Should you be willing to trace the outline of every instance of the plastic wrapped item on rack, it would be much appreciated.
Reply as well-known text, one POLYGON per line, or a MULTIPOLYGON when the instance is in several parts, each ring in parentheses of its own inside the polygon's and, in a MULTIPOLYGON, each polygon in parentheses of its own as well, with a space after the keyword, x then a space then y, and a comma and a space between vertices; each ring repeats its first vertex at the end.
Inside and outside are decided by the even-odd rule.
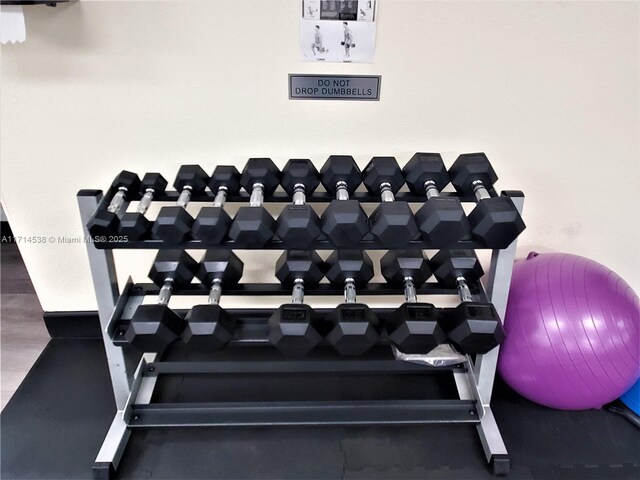
POLYGON ((394 356, 397 360, 436 367, 445 367, 460 364, 465 362, 467 357, 464 355, 458 352, 449 344, 441 344, 436 347, 427 354, 411 354, 403 353, 394 346, 392 348, 394 356))

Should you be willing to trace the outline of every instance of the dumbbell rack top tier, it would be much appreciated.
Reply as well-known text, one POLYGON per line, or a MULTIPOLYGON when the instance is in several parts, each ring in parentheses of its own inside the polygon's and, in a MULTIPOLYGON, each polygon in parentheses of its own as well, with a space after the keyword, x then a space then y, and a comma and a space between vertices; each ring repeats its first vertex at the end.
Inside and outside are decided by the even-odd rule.
MULTIPOLYGON (((117 411, 93 467, 94 478, 112 478, 131 433, 136 428, 187 426, 365 425, 456 423, 475 424, 488 462, 494 473, 503 474, 509 470, 509 457, 491 409, 490 403, 498 356, 498 348, 474 358, 460 355, 458 363, 435 367, 419 355, 408 356, 393 352, 383 334, 378 346, 365 355, 356 357, 341 357, 324 347, 301 359, 290 359, 269 348, 266 338, 266 321, 274 309, 259 308, 227 309, 238 321, 238 333, 228 348, 204 360, 190 361, 180 358, 162 358, 154 353, 141 353, 121 340, 121 333, 136 309, 147 296, 158 294, 158 286, 146 283, 134 284, 130 279, 122 290, 118 285, 113 249, 249 249, 229 241, 217 246, 193 240, 175 246, 155 239, 135 242, 88 242, 87 247, 117 411), (452 374, 457 396, 455 400, 429 399, 398 400, 237 402, 197 404, 158 404, 152 401, 157 380, 163 375, 243 375, 247 374, 338 375, 404 375, 399 380, 418 374, 425 380, 438 371, 452 374), (234 352, 247 351, 243 346, 251 346, 253 355, 241 361, 233 357, 234 352)), ((515 241, 508 248, 492 251, 491 264, 482 282, 469 284, 474 300, 492 302, 500 317, 504 317, 516 247, 515 241)), ((97 209, 107 207, 115 191, 80 190, 78 200, 85 235, 89 236, 85 226, 97 209)), ((243 283, 225 289, 224 295, 249 296, 290 296, 291 291, 278 284, 243 283)), ((386 284, 372 283, 357 291, 359 296, 391 295, 401 299, 401 291, 386 284)), ((418 288, 418 295, 456 294, 456 291, 429 282, 418 288)), ((325 283, 308 292, 308 296, 341 295, 343 291, 325 283)), ((187 288, 175 290, 173 296, 207 295, 203 285, 194 284, 187 288)), ((365 250, 385 249, 368 236, 351 248, 365 250)), ((364 203, 379 203, 381 197, 357 191, 350 197, 364 203)), ((308 203, 328 203, 334 198, 322 191, 306 197, 308 203)), ((521 213, 525 197, 518 190, 501 193, 510 197, 521 213)), ((424 203, 424 197, 400 191, 395 198, 412 203, 424 203)), ((291 198, 283 192, 265 198, 265 203, 289 203, 291 198)), ((214 194, 193 195, 190 202, 211 205, 214 194)), ((178 192, 167 192, 154 198, 154 202, 176 202, 178 192)), ((243 193, 228 196, 227 203, 247 203, 250 195, 243 193)), ((475 241, 462 241, 449 248, 487 248, 475 241)), ((324 239, 319 239, 309 249, 334 250, 334 246, 324 239)), ((283 250, 282 243, 274 239, 261 249, 283 250)), ((432 245, 416 240, 407 248, 432 249, 432 245)), ((443 196, 459 197, 462 202, 475 202, 474 198, 443 192, 443 196)), ((378 308, 372 310, 383 319, 392 309, 378 308)), ((497 196, 496 190, 490 189, 491 196, 497 196)))
MULTIPOLYGON (((228 240, 220 244, 213 245, 199 240, 190 240, 177 244, 172 244, 156 239, 117 242, 99 241, 93 242, 97 249, 150 249, 171 248, 194 249, 214 248, 225 249, 244 249, 281 250, 286 248, 280 240, 276 239, 271 240, 262 247, 249 247, 236 244, 233 240, 228 240)), ((80 190, 78 196, 102 196, 97 206, 94 210, 106 209, 115 194, 115 190, 107 191, 103 197, 101 190, 80 190)), ((388 249, 378 241, 369 232, 361 241, 353 245, 352 249, 371 250, 388 249)), ((357 191, 349 197, 364 204, 371 203, 380 203, 380 195, 376 195, 366 192, 357 191)), ((335 198, 326 192, 315 192, 305 198, 307 203, 327 204, 335 198)), ((242 190, 237 194, 228 196, 224 205, 239 204, 246 207, 251 195, 242 190)), ((193 195, 190 199, 189 204, 203 204, 200 206, 208 206, 212 205, 215 195, 208 191, 200 195, 193 195)), ((395 195, 396 200, 411 203, 422 203, 426 200, 424 195, 418 195, 402 191, 395 195)), ((489 248, 477 239, 460 241, 449 248, 478 249, 484 249, 489 248)), ((264 198, 264 203, 278 203, 287 204, 291 202, 291 197, 284 192, 278 191, 273 194, 264 198)), ((154 205, 162 202, 175 204, 180 194, 175 191, 168 191, 154 197, 154 205)), ((336 248, 322 235, 309 246, 309 250, 332 250, 336 248)), ((462 203, 476 203, 475 197, 451 192, 441 192, 441 197, 450 197, 459 198, 462 203)), ((431 249, 435 247, 422 239, 410 241, 406 248, 419 249, 431 249)), ((512 198, 523 198, 523 193, 519 191, 504 191, 500 194, 512 198)), ((127 204, 140 200, 141 196, 137 193, 127 198, 127 204)), ((487 190, 492 197, 499 196, 495 189, 491 188, 487 190)))

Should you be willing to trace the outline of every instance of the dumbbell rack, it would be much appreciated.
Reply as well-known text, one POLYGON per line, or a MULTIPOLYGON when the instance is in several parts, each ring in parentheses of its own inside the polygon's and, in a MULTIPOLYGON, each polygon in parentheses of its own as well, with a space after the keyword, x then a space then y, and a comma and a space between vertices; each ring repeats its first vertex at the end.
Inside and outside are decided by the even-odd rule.
MULTIPOLYGON (((247 249, 230 241, 213 246, 194 239, 174 246, 158 240, 127 242, 112 242, 107 240, 87 243, 88 256, 97 300, 99 317, 117 411, 93 466, 93 478, 111 478, 116 470, 132 430, 137 428, 203 426, 360 425, 458 423, 476 425, 486 459, 494 474, 503 475, 509 471, 509 457, 490 406, 499 348, 475 357, 459 355, 444 366, 433 366, 439 354, 405 356, 391 347, 382 334, 379 347, 360 357, 340 357, 321 348, 304 358, 288 359, 269 347, 267 339, 267 320, 274 309, 227 309, 227 313, 237 320, 236 336, 225 350, 204 360, 162 359, 155 353, 141 353, 122 340, 124 330, 136 309, 147 295, 157 295, 159 287, 148 283, 134 284, 130 278, 120 292, 113 254, 113 249, 247 249), (350 374, 432 374, 441 372, 452 373, 459 398, 454 400, 431 399, 335 401, 303 401, 199 403, 153 403, 152 399, 158 378, 163 375, 325 374, 345 375, 350 374), (256 361, 236 360, 230 353, 237 347, 256 347, 256 361), (273 350, 274 355, 264 355, 267 350, 273 350)), ((504 319, 517 241, 507 248, 493 251, 485 283, 477 282, 469 286, 475 301, 493 303, 500 317, 504 319)), ((97 209, 106 208, 115 191, 81 190, 77 196, 85 236, 90 237, 85 225, 97 209)), ((291 291, 278 284, 242 283, 224 290, 224 296, 290 296, 291 291)), ((358 289, 358 296, 387 295, 401 296, 401 291, 386 284, 371 283, 365 288, 358 289)), ((458 294, 454 291, 429 282, 417 289, 419 295, 458 294)), ((306 297, 317 295, 343 295, 342 289, 322 284, 306 293, 306 297)), ((351 248, 366 250, 386 249, 369 235, 351 248)), ((208 294, 203 285, 193 284, 189 288, 175 290, 172 296, 208 294)), ((505 191, 500 194, 509 196, 521 214, 525 197, 520 191, 505 191)), ((379 196, 358 191, 350 197, 364 203, 379 203, 379 196)), ((323 191, 307 196, 307 203, 329 203, 333 198, 323 191)), ((265 199, 265 203, 290 203, 290 197, 284 193, 277 192, 265 199)), ((401 191, 395 199, 421 204, 426 198, 401 191)), ((484 245, 475 241, 461 241, 449 248, 484 249, 484 245)), ((154 203, 177 201, 178 193, 168 191, 154 199, 154 203)), ((322 236, 309 248, 315 250, 335 250, 322 236)), ((213 202, 214 195, 208 193, 191 197, 190 204, 213 202)), ((227 199, 227 204, 248 202, 249 194, 242 192, 227 199)), ((416 239, 406 248, 433 249, 428 243, 416 239)), ((390 308, 373 308, 382 321, 395 310, 390 308)), ((260 249, 284 250, 281 242, 273 240, 260 249)), ((456 196, 463 202, 475 202, 474 198, 444 191, 441 196, 456 196)), ((491 196, 497 196, 496 190, 490 189, 491 196)), ((329 310, 316 309, 320 314, 329 310)), ((128 202, 140 200, 134 196, 128 202)), ((175 310, 182 315, 187 311, 175 310)))

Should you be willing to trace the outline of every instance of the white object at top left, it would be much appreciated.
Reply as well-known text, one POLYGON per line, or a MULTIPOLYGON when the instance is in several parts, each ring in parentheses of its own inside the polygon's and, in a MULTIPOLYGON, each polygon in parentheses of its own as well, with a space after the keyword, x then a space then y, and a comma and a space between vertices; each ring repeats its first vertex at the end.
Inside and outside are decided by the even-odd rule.
POLYGON ((25 41, 26 35, 25 21, 22 6, 18 5, 2 5, 0 8, 0 41, 3 45, 9 43, 21 43, 25 41))

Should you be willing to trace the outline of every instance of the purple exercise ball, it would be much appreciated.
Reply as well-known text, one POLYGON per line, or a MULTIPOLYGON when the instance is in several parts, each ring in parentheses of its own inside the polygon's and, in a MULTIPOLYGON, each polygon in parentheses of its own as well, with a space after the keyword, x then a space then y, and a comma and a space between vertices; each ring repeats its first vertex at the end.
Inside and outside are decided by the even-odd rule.
POLYGON ((576 255, 556 253, 540 254, 533 252, 526 259, 515 262, 504 325, 506 337, 501 346, 498 367, 499 372, 508 385, 529 400, 553 408, 568 410, 599 408, 619 397, 640 378, 640 300, 629 285, 618 275, 597 262, 576 255))

